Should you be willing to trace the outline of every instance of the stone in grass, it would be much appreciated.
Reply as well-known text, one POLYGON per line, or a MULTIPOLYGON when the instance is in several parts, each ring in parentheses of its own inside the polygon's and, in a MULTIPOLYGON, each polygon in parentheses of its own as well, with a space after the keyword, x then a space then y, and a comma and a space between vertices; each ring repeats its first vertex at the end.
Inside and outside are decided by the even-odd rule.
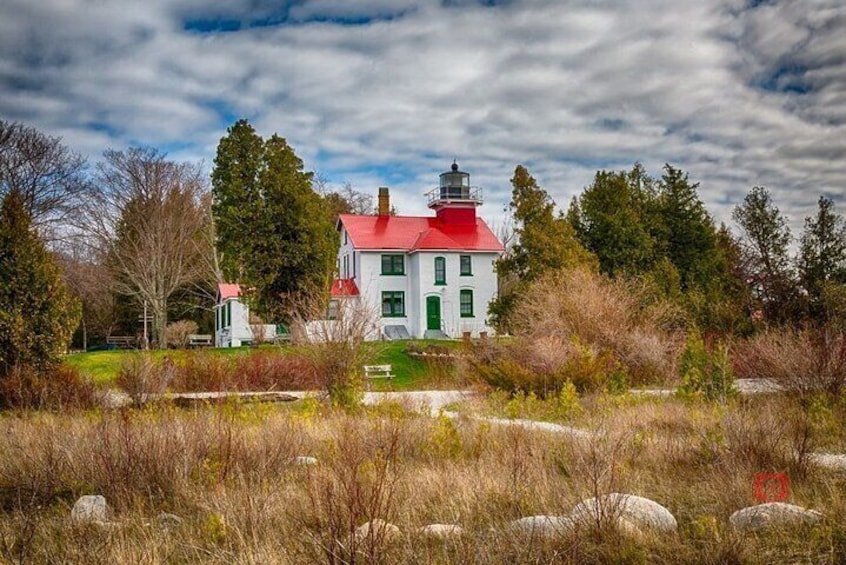
POLYGON ((634 495, 618 493, 612 493, 598 498, 594 497, 581 502, 574 508, 569 516, 573 521, 580 524, 595 523, 599 517, 603 516, 614 519, 621 532, 635 534, 633 527, 639 531, 646 528, 661 532, 676 532, 678 525, 676 519, 669 510, 656 502, 646 498, 634 495))
POLYGON ((359 526, 355 531, 355 537, 358 542, 362 542, 371 536, 380 537, 385 541, 390 541, 400 536, 401 532, 398 527, 384 520, 376 518, 359 526))
POLYGON ((108 521, 110 510, 103 495, 86 495, 79 498, 75 503, 71 512, 71 519, 74 524, 104 524, 108 521))
POLYGON ((308 456, 296 456, 292 461, 293 465, 308 466, 319 464, 316 458, 308 456))
POLYGON ((464 532, 463 528, 459 525, 455 524, 429 524, 419 528, 418 533, 427 537, 441 539, 446 539, 460 537, 464 532))
POLYGON ((567 517, 540 515, 525 517, 513 521, 508 524, 507 529, 515 533, 522 535, 550 538, 567 534, 572 528, 572 521, 567 517))
POLYGON ((815 524, 823 518, 823 514, 817 511, 782 502, 771 502, 741 509, 732 514, 729 519, 732 526, 739 531, 756 531, 771 526, 794 526, 802 524, 815 524))
POLYGON ((167 527, 173 527, 181 525, 183 523, 183 519, 180 516, 162 511, 159 514, 157 518, 160 525, 167 527))

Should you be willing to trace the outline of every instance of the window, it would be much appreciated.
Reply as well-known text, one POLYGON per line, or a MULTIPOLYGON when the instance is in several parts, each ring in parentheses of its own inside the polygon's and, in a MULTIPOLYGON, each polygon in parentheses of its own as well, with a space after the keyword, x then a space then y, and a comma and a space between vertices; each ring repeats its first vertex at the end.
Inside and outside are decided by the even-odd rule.
POLYGON ((344 238, 344 245, 347 245, 348 243, 348 233, 344 228, 343 232, 344 238))
POLYGON ((472 276, 472 262, 471 255, 460 255, 460 276, 472 276))
POLYGON ((327 319, 332 320, 336 320, 338 316, 339 306, 339 301, 334 299, 329 301, 327 312, 327 319))
POLYGON ((385 292, 382 292, 382 317, 405 317, 404 302, 404 292, 400 291, 389 291, 385 292))
POLYGON ((464 289, 460 291, 460 317, 473 317, 473 291, 464 289))
POLYGON ((404 256, 400 254, 395 254, 387 255, 381 255, 382 267, 382 275, 404 275, 404 256))
POLYGON ((227 301, 225 306, 224 315, 224 327, 229 327, 231 324, 231 305, 232 305, 231 301, 227 301))
POLYGON ((435 284, 438 285, 446 285, 446 262, 444 257, 436 257, 434 260, 435 284))

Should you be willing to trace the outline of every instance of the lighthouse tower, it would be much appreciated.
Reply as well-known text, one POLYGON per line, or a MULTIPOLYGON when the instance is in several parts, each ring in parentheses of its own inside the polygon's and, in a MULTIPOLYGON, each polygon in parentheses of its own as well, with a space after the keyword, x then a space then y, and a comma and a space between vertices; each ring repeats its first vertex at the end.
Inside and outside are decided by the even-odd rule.
POLYGON ((439 220, 446 224, 458 225, 463 224, 476 225, 476 207, 483 204, 481 187, 471 187, 470 182, 470 174, 459 170, 459 165, 455 162, 451 165, 451 170, 440 174, 440 182, 438 187, 427 193, 428 201, 428 207, 434 210, 439 220))

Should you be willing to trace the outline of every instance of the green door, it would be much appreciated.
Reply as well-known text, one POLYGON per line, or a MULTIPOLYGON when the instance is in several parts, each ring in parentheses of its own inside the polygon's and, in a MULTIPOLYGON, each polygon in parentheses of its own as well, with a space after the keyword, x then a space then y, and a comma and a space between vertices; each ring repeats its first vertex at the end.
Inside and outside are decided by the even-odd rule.
POLYGON ((437 296, 429 296, 426 300, 427 324, 427 330, 441 330, 440 298, 437 296))

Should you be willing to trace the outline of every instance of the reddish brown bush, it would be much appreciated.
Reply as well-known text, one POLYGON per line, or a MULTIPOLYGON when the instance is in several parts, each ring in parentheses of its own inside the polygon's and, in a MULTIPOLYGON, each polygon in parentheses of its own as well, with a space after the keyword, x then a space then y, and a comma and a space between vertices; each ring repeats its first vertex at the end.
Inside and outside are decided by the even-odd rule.
POLYGON ((83 377, 76 369, 63 365, 59 365, 40 374, 30 367, 15 367, 7 376, 0 380, 0 405, 4 408, 25 408, 55 410, 71 410, 92 408, 95 404, 94 384, 83 377))
POLYGON ((231 390, 248 391, 296 390, 312 389, 317 387, 317 380, 311 364, 303 357, 297 354, 260 350, 232 358, 200 352, 189 355, 176 367, 175 376, 169 388, 176 392, 219 391, 231 390))
POLYGON ((301 390, 317 388, 318 382, 313 367, 309 360, 300 355, 289 353, 282 354, 274 351, 259 351, 252 354, 240 357, 236 361, 232 382, 233 386, 239 390, 301 390))
POLYGON ((679 309, 665 301, 657 299, 647 286, 636 281, 610 280, 590 271, 578 269, 553 273, 534 282, 529 288, 517 308, 514 319, 517 331, 531 344, 543 339, 555 338, 564 343, 575 340, 599 353, 610 352, 612 358, 624 365, 634 383, 667 381, 675 377, 677 360, 683 341, 684 320, 679 309))
POLYGON ((801 331, 790 329, 769 331, 737 344, 732 357, 733 370, 738 378, 767 378, 772 379, 789 391, 798 393, 803 397, 818 393, 838 395, 846 388, 846 339, 842 333, 824 330, 811 330, 801 331))

